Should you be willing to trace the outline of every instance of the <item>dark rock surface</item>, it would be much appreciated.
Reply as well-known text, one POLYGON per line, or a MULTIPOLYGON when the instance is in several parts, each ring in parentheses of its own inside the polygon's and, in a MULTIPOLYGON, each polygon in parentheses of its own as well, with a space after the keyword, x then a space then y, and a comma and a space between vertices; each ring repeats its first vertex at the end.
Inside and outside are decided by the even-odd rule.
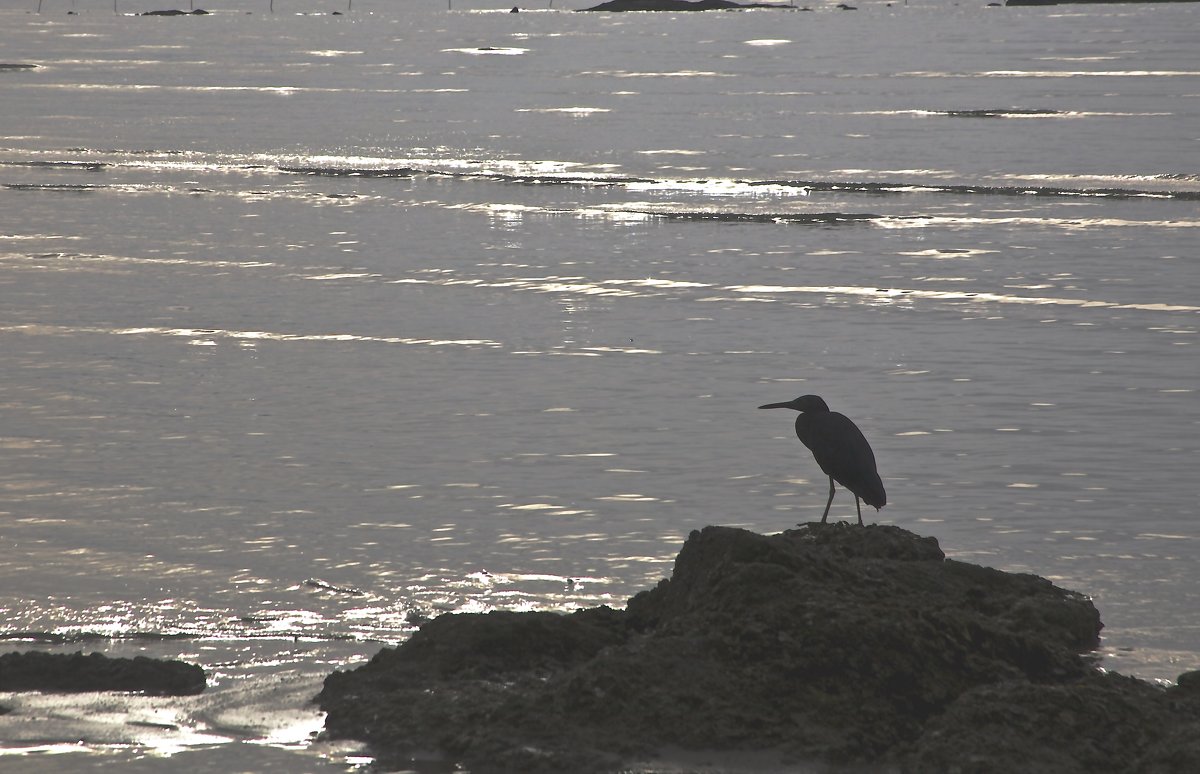
POLYGON ((173 16, 196 15, 211 15, 208 11, 201 9, 186 11, 175 9, 169 10, 160 10, 144 12, 136 14, 140 16, 173 16))
POLYGON ((788 5, 769 3, 741 3, 730 0, 611 0, 600 5, 580 10, 587 11, 618 12, 663 11, 676 12, 687 11, 727 10, 745 8, 792 8, 788 5))
POLYGON ((1200 675, 1171 689, 1097 671, 1086 654, 1097 645, 1101 622, 1091 601, 1042 579, 945 559, 936 541, 892 526, 807 525, 771 537, 719 526, 692 533, 677 558, 672 578, 632 598, 623 612, 603 607, 572 613, 504 613, 445 615, 431 621, 399 648, 385 648, 360 669, 330 674, 317 701, 327 713, 326 736, 364 740, 393 764, 429 754, 476 772, 608 772, 666 749, 770 752, 779 760, 885 765, 911 772, 1200 772, 1200 675))
POLYGON ((206 677, 202 667, 178 661, 153 659, 144 657, 126 658, 110 658, 98 653, 53 654, 37 651, 0 654, 0 691, 32 691, 69 693, 95 691, 114 691, 139 692, 151 695, 187 695, 201 693, 206 688, 206 677))
POLYGON ((1099 772, 1127 772, 1131 774, 1183 774, 1200 771, 1200 687, 1181 684, 1168 689, 1114 673, 1096 672, 1078 681, 1057 685, 1010 682, 977 688, 962 695, 945 713, 928 723, 907 761, 906 773, 959 771, 965 774, 1004 774, 1017 770, 1025 774, 1095 774, 1099 772))

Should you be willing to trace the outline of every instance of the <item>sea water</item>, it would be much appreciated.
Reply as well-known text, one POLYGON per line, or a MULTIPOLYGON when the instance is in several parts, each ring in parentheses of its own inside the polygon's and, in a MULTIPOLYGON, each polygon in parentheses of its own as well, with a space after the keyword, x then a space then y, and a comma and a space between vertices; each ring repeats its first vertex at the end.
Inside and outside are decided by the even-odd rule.
MULTIPOLYGON (((304 770, 353 764, 353 749, 309 743, 322 719, 307 702, 329 670, 355 665, 439 612, 576 608, 622 601, 666 576, 688 531, 716 523, 772 532, 821 517, 827 481, 792 432, 792 416, 755 407, 813 392, 856 421, 873 445, 890 504, 867 518, 937 537, 950 557, 1043 576, 1093 597, 1104 619, 1103 666, 1155 680, 1200 667, 1200 563, 1196 515, 1200 294, 1200 71, 1195 56, 1200 10, 1190 3, 1006 8, 928 3, 703 14, 578 14, 572 2, 510 14, 504 3, 370 2, 210 2, 211 16, 137 17, 149 4, 3 0, 0 12, 0 626, 4 649, 185 657, 210 671, 210 690, 188 700, 0 695, 0 770, 304 770)), ((852 497, 840 491, 829 518, 855 519, 852 497)))

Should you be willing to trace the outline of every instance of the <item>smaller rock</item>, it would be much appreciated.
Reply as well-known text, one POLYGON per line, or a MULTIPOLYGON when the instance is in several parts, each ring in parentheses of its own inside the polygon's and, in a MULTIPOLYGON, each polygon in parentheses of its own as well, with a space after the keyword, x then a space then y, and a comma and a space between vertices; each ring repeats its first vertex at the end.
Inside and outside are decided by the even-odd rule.
POLYGON ((1095 672, 1060 686, 1014 681, 977 688, 963 694, 940 716, 929 722, 904 763, 904 774, 955 771, 974 774, 1006 774, 1017 769, 1027 774, 1092 774, 1096 772, 1175 774, 1200 771, 1200 743, 1197 739, 1197 714, 1185 713, 1169 702, 1169 692, 1156 685, 1114 673, 1095 672))
POLYGON ((1176 682, 1178 690, 1200 697, 1200 670, 1183 673, 1179 675, 1176 682))
POLYGON ((140 692, 150 695, 188 695, 201 693, 206 688, 206 677, 202 667, 184 662, 143 657, 127 658, 110 658, 98 653, 54 654, 36 651, 0 655, 0 691, 33 691, 70 693, 98 691, 140 692))

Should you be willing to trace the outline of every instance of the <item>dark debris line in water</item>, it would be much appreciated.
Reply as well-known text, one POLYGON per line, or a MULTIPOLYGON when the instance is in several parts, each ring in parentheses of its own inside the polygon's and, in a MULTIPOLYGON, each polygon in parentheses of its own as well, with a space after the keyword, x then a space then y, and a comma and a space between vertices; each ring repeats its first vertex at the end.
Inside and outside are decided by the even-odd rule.
MULTIPOLYGON (((910 193, 941 193, 959 196, 968 195, 1068 197, 1128 199, 1147 198, 1186 201, 1200 201, 1200 191, 1172 191, 1117 187, 1078 188, 1034 185, 990 186, 984 185, 912 183, 901 181, 874 182, 870 181, 768 179, 764 180, 735 180, 731 182, 754 187, 774 186, 814 192, 828 192, 891 195, 910 193)), ((454 171, 416 166, 388 167, 336 167, 311 166, 280 166, 279 172, 312 176, 382 178, 404 178, 420 176, 474 179, 519 185, 554 185, 596 187, 614 187, 673 182, 654 178, 637 176, 600 176, 569 174, 542 175, 501 173, 490 171, 454 171)), ((708 182, 704 179, 674 182, 708 182)))
MULTIPOLYGON (((789 188, 810 193, 845 193, 890 196, 912 193, 993 196, 1128 199, 1157 199, 1183 201, 1200 201, 1200 191, 1176 191, 1126 187, 1077 187, 1034 185, 992 185, 915 183, 901 180, 882 181, 769 179, 761 180, 739 179, 730 182, 751 187, 772 187, 789 188)), ((677 181, 640 176, 568 174, 539 175, 488 171, 455 171, 419 166, 375 167, 353 167, 310 165, 282 165, 275 168, 281 173, 316 177, 387 178, 439 177, 492 182, 505 184, 543 186, 549 185, 612 188, 635 185, 669 184, 674 182, 707 183, 707 179, 677 181)), ((97 171, 117 165, 110 162, 37 160, 33 161, 0 161, 0 166, 20 166, 97 171)), ((76 184, 4 184, 4 188, 15 190, 35 190, 53 187, 68 189, 102 187, 76 184)), ((272 170, 271 165, 250 164, 239 167, 248 170, 272 170)), ((877 215, 845 213, 845 217, 853 219, 870 219, 877 215)), ((789 218, 788 214, 755 216, 751 219, 769 219, 789 218)), ((964 114, 976 115, 980 111, 960 111, 964 114)), ((737 217, 737 213, 722 213, 737 217)))
POLYGON ((798 10, 792 5, 781 3, 740 3, 733 0, 611 0, 596 6, 580 10, 585 11, 608 12, 636 12, 657 11, 676 12, 699 11, 720 11, 746 9, 750 8, 761 9, 798 10))
POLYGON ((672 577, 632 598, 623 612, 602 606, 566 615, 541 612, 444 615, 431 621, 399 648, 385 648, 362 668, 331 674, 317 700, 327 714, 326 736, 368 741, 388 764, 404 765, 433 747, 447 764, 461 763, 474 772, 607 772, 651 759, 665 748, 770 752, 781 763, 881 764, 915 774, 941 771, 1010 772, 1018 761, 1022 772, 1068 774, 1200 771, 1200 673, 1188 673, 1171 689, 1096 669, 1092 656, 1102 624, 1090 600, 1034 575, 1008 573, 945 558, 936 541, 892 526, 817 523, 769 536, 721 526, 693 532, 678 555, 672 577))

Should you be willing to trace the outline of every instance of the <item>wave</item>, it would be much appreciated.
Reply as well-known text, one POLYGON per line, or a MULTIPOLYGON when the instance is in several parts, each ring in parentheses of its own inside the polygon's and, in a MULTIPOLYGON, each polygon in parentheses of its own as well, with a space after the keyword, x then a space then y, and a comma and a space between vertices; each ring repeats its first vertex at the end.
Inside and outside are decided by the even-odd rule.
MULTIPOLYGON (((589 187, 625 187, 639 189, 652 186, 665 191, 682 188, 701 193, 734 187, 751 192, 770 187, 798 193, 830 192, 886 195, 913 193, 928 193, 957 195, 1070 197, 1124 199, 1141 198, 1187 201, 1200 201, 1200 191, 1174 190, 1128 187, 1081 187, 1038 185, 996 185, 933 183, 926 181, 870 181, 803 179, 726 179, 722 178, 676 179, 594 173, 534 173, 504 172, 493 169, 450 169, 435 165, 410 164, 400 167, 354 167, 314 165, 304 166, 278 166, 282 173, 337 177, 411 177, 424 175, 479 180, 518 185, 563 185, 589 187)), ((1184 174, 1150 176, 1161 181, 1191 181, 1195 176, 1184 174)))
MULTIPOLYGON (((0 642, 22 642, 49 645, 69 645, 99 642, 125 641, 154 643, 184 640, 195 640, 231 637, 235 633, 222 629, 199 629, 186 631, 140 631, 134 630, 111 632, 101 632, 84 630, 63 632, 47 631, 14 631, 0 632, 0 642)), ((289 635, 273 631, 262 631, 238 629, 235 637, 239 639, 291 639, 289 635)), ((323 632, 319 639, 338 641, 356 641, 364 638, 350 633, 323 632)), ((237 620, 244 625, 274 620, 270 617, 245 616, 237 620)), ((306 632, 305 637, 312 637, 311 633, 306 632)))
POLYGON ((1143 198, 1190 201, 1200 201, 1200 191, 1170 191, 1147 189, 1112 187, 1084 187, 1080 188, 1053 186, 946 184, 935 184, 918 182, 809 181, 762 181, 762 185, 789 185, 802 186, 814 192, 846 192, 871 194, 942 193, 959 195, 1075 197, 1124 199, 1143 198))
MULTIPOLYGON (((41 324, 0 325, 0 332, 65 336, 84 334, 103 334, 123 336, 144 336, 151 335, 188 339, 191 344, 210 347, 220 340, 295 342, 359 342, 432 347, 468 347, 499 348, 503 346, 500 342, 487 339, 451 339, 417 338, 345 333, 302 333, 202 328, 136 327, 65 326, 41 324)), ((307 278, 314 280, 360 278, 368 275, 327 275, 307 278)))
POLYGON ((66 148, 67 153, 102 154, 121 156, 182 156, 195 155, 195 152, 177 149, 104 149, 81 147, 66 148))
POLYGON ((0 631, 0 642, 23 642, 62 645, 117 640, 160 642, 175 640, 196 638, 207 635, 190 632, 181 632, 133 631, 116 634, 108 632, 78 631, 63 632, 43 631, 0 631))
MULTIPOLYGON (((983 291, 955 290, 931 290, 916 288, 859 286, 815 286, 733 285, 648 278, 591 280, 578 276, 507 277, 502 279, 443 275, 429 278, 410 278, 386 281, 395 283, 496 289, 582 296, 606 296, 631 298, 688 297, 697 302, 728 301, 788 302, 790 298, 816 296, 826 299, 839 298, 849 302, 888 303, 907 303, 918 299, 953 303, 994 304, 1029 306, 1055 306, 1088 309, 1103 309, 1200 314, 1200 306, 1051 296, 1029 296, 983 291)), ((646 350, 621 350, 622 354, 657 354, 646 350)))
POLYGON ((421 170, 409 167, 389 168, 370 168, 366 169, 299 166, 282 166, 277 168, 281 173, 314 176, 337 177, 386 178, 409 178, 426 173, 421 170))
POLYGON ((917 117, 938 116, 961 118, 1070 118, 1093 117, 1127 117, 1170 116, 1169 112, 1087 111, 1051 109, 1047 108, 1008 108, 948 109, 941 110, 933 109, 865 110, 852 112, 848 115, 913 116, 917 117))
POLYGON ((88 192, 113 188, 115 186, 103 185, 48 183, 7 183, 0 186, 7 190, 23 191, 27 190, 38 191, 57 191, 80 192, 88 192))
POLYGON ((883 220, 883 216, 867 213, 836 212, 796 213, 755 213, 708 211, 620 209, 616 212, 640 214, 649 217, 671 220, 723 222, 735 223, 739 222, 760 223, 782 223, 798 225, 816 225, 825 226, 863 223, 883 220))
POLYGON ((894 215, 841 211, 797 212, 741 212, 713 209, 679 209, 666 205, 641 202, 569 208, 542 207, 529 205, 488 203, 482 204, 452 205, 453 208, 475 211, 507 219, 538 215, 607 218, 615 220, 668 220, 827 226, 852 225, 868 225, 890 229, 945 227, 958 228, 982 226, 1053 228, 1072 230, 1084 230, 1094 228, 1146 228, 1179 229, 1200 227, 1200 219, 1163 219, 1159 220, 1103 217, 1084 218, 1076 217, 989 215, 930 215, 924 214, 894 215))
POLYGON ((330 200, 337 203, 341 203, 362 198, 358 193, 315 192, 292 190, 266 190, 259 188, 244 190, 220 190, 213 188, 203 188, 192 185, 183 186, 155 183, 121 183, 99 184, 57 183, 0 183, 0 190, 36 192, 62 192, 76 194, 107 193, 132 194, 136 195, 153 194, 221 195, 257 199, 269 198, 303 200, 330 200))
MULTIPOLYGON (((769 187, 804 194, 821 192, 887 195, 914 193, 949 194, 959 196, 1020 196, 1126 199, 1142 198, 1184 201, 1200 201, 1200 191, 1107 186, 1103 187, 1081 187, 1038 185, 996 185, 936 183, 925 181, 884 181, 797 179, 675 179, 593 173, 554 173, 548 174, 509 172, 485 169, 454 170, 436 166, 408 165, 401 167, 351 167, 315 166, 279 166, 279 171, 283 173, 338 177, 411 177, 425 175, 478 180, 518 185, 563 185, 587 187, 622 187, 640 189, 651 186, 664 191, 679 188, 701 193, 736 187, 750 193, 769 187)), ((1151 177, 1163 181, 1191 181, 1195 176, 1184 174, 1168 174, 1151 177)))
POLYGON ((522 185, 620 186, 636 184, 649 184, 663 182, 654 178, 621 176, 600 174, 565 174, 509 173, 486 169, 476 170, 459 170, 445 168, 437 165, 421 166, 417 165, 391 168, 324 166, 278 166, 278 171, 284 173, 336 177, 402 177, 429 176, 481 180, 522 185))
MULTIPOLYGON (((0 160, 0 165, 52 171, 130 171, 138 173, 231 172, 247 175, 292 175, 345 179, 409 179, 427 177, 518 186, 568 186, 714 198, 749 197, 758 199, 829 194, 881 197, 921 196, 1042 198, 1200 202, 1199 175, 1187 173, 1093 176, 1053 175, 1019 175, 1002 181, 966 182, 950 180, 956 173, 943 170, 835 170, 829 177, 779 178, 762 179, 726 177, 678 178, 623 174, 596 166, 568 162, 447 158, 318 157, 293 160, 276 156, 178 160, 184 152, 160 151, 113 152, 75 149, 88 155, 115 154, 118 158, 0 160)), ((793 213, 680 212, 653 215, 690 219, 774 222, 783 219, 805 222, 857 222, 878 216, 861 213, 793 213)), ((168 184, 101 184, 50 181, 0 183, 0 190, 87 192, 107 189, 175 192, 182 189, 168 184)), ((949 115, 1000 116, 1001 110, 944 111, 949 115)), ((187 193, 214 193, 212 189, 196 188, 193 180, 187 193)))
POLYGON ((942 71, 913 71, 897 73, 894 77, 966 79, 977 78, 1058 78, 1091 77, 1109 78, 1116 77, 1146 78, 1193 77, 1200 75, 1200 71, 1192 70, 1067 70, 1003 70, 950 72, 942 71))
POLYGON ((74 170, 97 171, 112 165, 106 162, 90 161, 58 160, 22 160, 14 161, 0 160, 0 166, 63 169, 74 170))

